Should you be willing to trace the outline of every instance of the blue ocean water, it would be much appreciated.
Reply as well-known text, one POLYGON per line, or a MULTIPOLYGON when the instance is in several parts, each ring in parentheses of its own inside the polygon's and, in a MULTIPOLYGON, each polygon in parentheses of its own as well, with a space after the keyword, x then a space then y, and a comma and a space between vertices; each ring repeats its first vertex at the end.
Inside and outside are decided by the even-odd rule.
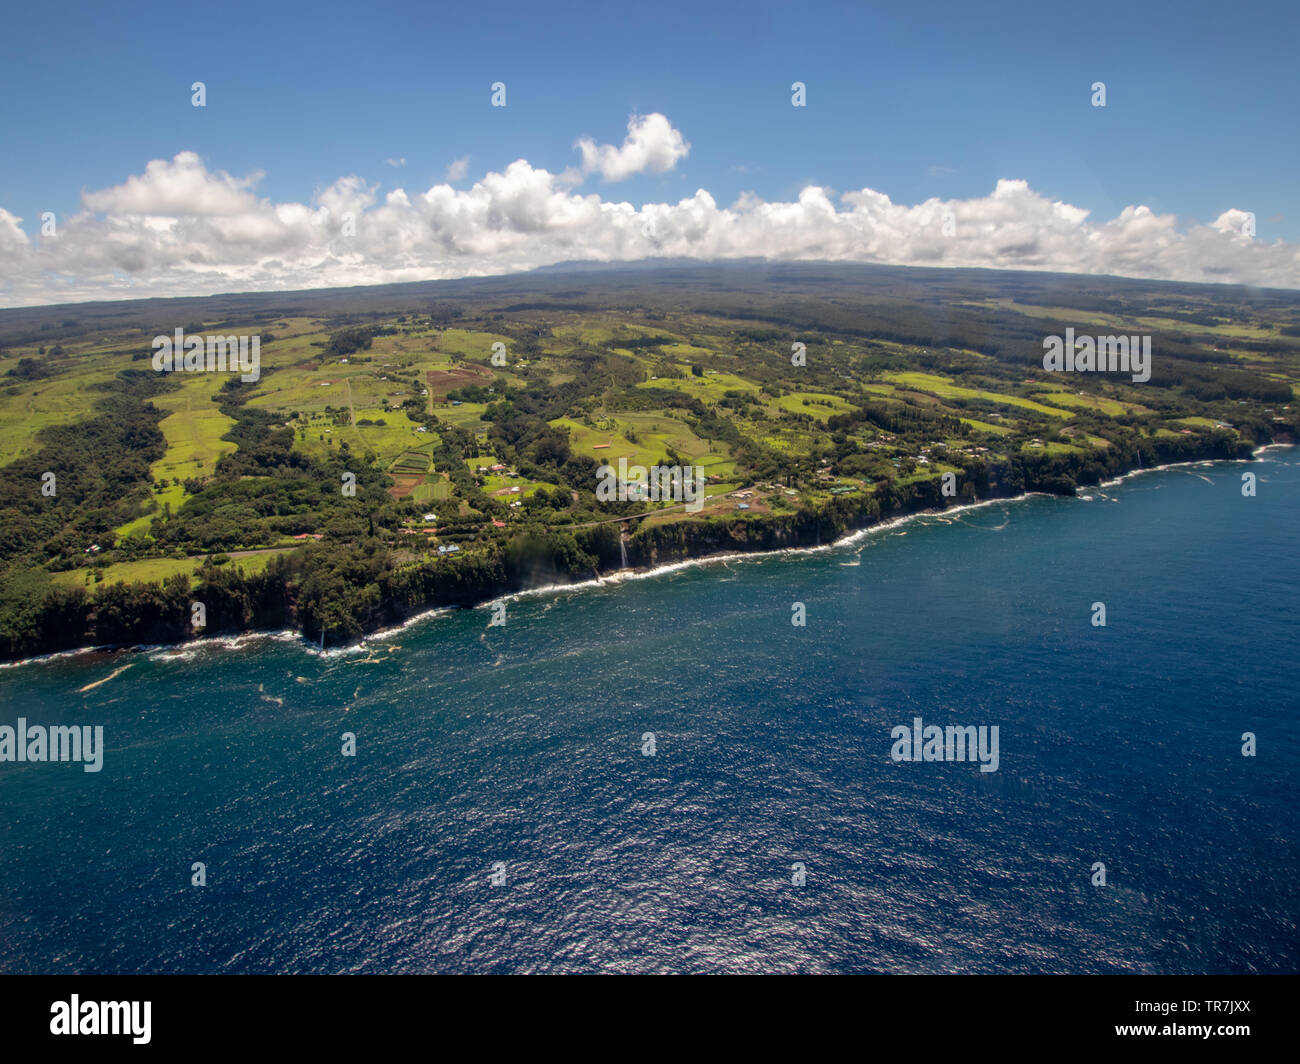
POLYGON ((0 670, 0 722, 103 724, 107 748, 101 773, 66 764, 0 764, 0 972, 1213 972, 1295 972, 1300 959, 1297 815, 1300 455, 1292 448, 1262 454, 1255 498, 1241 495, 1241 462, 1153 471, 1072 500, 1036 497, 909 521, 827 549, 696 565, 595 587, 514 597, 501 627, 486 608, 426 618, 357 650, 320 654, 296 640, 247 639, 182 651, 69 657, 0 670), (999 725, 1001 765, 892 761, 890 730, 919 716, 928 724, 999 725), (1092 626, 1092 603, 1106 603, 1107 627, 1092 626), (191 886, 192 863, 206 864, 207 886, 191 886), (1257 756, 1242 757, 1242 733, 1256 735, 1257 756), (342 757, 343 732, 356 735, 356 757, 342 757), (805 604, 806 627, 791 625, 793 602, 805 604), (1106 886, 1092 885, 1094 863, 1105 864, 1106 886))

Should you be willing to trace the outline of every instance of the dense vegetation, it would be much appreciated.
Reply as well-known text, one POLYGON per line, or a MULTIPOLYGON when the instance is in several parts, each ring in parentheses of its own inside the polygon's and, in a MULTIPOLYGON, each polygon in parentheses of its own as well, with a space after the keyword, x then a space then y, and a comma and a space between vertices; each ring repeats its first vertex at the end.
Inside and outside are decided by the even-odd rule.
POLYGON ((152 643, 258 628, 296 627, 311 639, 352 639, 435 605, 473 605, 503 592, 703 554, 815 544, 889 516, 1033 490, 1066 494, 1137 467, 1204 458, 1246 458, 1257 445, 1296 438, 1295 382, 1300 378, 1300 297, 1293 293, 1042 275, 820 266, 690 267, 544 275, 352 290, 0 311, 0 412, 7 429, 0 469, 0 654, 9 658, 85 645, 152 643), (148 365, 149 340, 182 324, 187 333, 260 333, 263 365, 258 383, 218 374, 157 374, 148 365), (1044 336, 1077 333, 1153 336, 1153 375, 1140 385, 1124 374, 1050 374, 1041 369, 1044 336), (642 498, 604 501, 595 492, 602 463, 699 467, 708 478, 708 500, 699 513, 642 498), (192 625, 196 602, 207 617, 201 633, 192 625))

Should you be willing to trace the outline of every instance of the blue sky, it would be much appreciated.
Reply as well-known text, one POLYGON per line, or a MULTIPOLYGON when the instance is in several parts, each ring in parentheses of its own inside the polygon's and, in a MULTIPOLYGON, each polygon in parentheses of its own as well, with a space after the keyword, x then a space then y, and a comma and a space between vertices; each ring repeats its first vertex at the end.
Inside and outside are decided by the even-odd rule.
POLYGON ((41 210, 72 215, 83 191, 119 185, 151 161, 193 150, 208 169, 241 177, 262 170, 258 197, 304 203, 341 177, 355 174, 384 193, 399 186, 414 194, 442 180, 453 160, 470 157, 464 186, 518 158, 555 173, 578 164, 577 137, 618 145, 632 114, 662 113, 691 145, 691 153, 672 170, 606 185, 596 176, 582 189, 612 200, 675 202, 705 187, 724 206, 746 190, 765 200, 791 202, 808 183, 839 192, 870 187, 900 204, 987 196, 1000 178, 1024 179, 1038 195, 1088 209, 1099 222, 1136 203, 1179 216, 1179 224, 1209 223, 1231 207, 1255 213, 1259 239, 1299 242, 1297 4, 1108 3, 688 4, 378 3, 362 7, 327 2, 12 6, 5 18, 9 48, 0 72, 0 203, 35 237, 41 210), (489 107, 489 85, 507 83, 508 107, 489 107), (807 83, 808 107, 790 107, 790 84, 807 83), (190 107, 190 84, 207 83, 207 108, 190 107), (1090 84, 1106 82, 1107 107, 1090 106, 1090 84))

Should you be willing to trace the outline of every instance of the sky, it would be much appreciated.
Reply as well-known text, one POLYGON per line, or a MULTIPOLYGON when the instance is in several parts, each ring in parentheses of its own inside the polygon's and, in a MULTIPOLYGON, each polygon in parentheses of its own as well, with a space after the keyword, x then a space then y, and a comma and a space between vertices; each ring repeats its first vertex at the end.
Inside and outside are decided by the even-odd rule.
POLYGON ((570 260, 755 257, 1039 269, 1300 288, 1299 4, 1285 2, 863 3, 473 3, 11 4, 0 81, 0 306, 492 275, 570 260), (204 82, 206 106, 193 106, 193 83, 204 82), (794 82, 803 83, 806 106, 792 106, 794 82), (491 105, 496 82, 505 84, 505 106, 491 105))

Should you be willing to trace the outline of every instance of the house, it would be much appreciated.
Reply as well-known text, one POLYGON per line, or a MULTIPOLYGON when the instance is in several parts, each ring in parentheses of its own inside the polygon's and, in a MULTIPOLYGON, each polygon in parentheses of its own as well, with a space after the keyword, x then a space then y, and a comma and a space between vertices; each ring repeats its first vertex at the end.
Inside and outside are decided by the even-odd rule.
POLYGON ((432 513, 427 513, 423 515, 423 521, 426 523, 435 523, 437 519, 436 514, 432 513))
POLYGON ((737 510, 750 510, 750 505, 746 503, 738 503, 737 506, 737 510))
POLYGON ((415 431, 421 433, 427 432, 426 426, 421 425, 416 427, 415 431))

